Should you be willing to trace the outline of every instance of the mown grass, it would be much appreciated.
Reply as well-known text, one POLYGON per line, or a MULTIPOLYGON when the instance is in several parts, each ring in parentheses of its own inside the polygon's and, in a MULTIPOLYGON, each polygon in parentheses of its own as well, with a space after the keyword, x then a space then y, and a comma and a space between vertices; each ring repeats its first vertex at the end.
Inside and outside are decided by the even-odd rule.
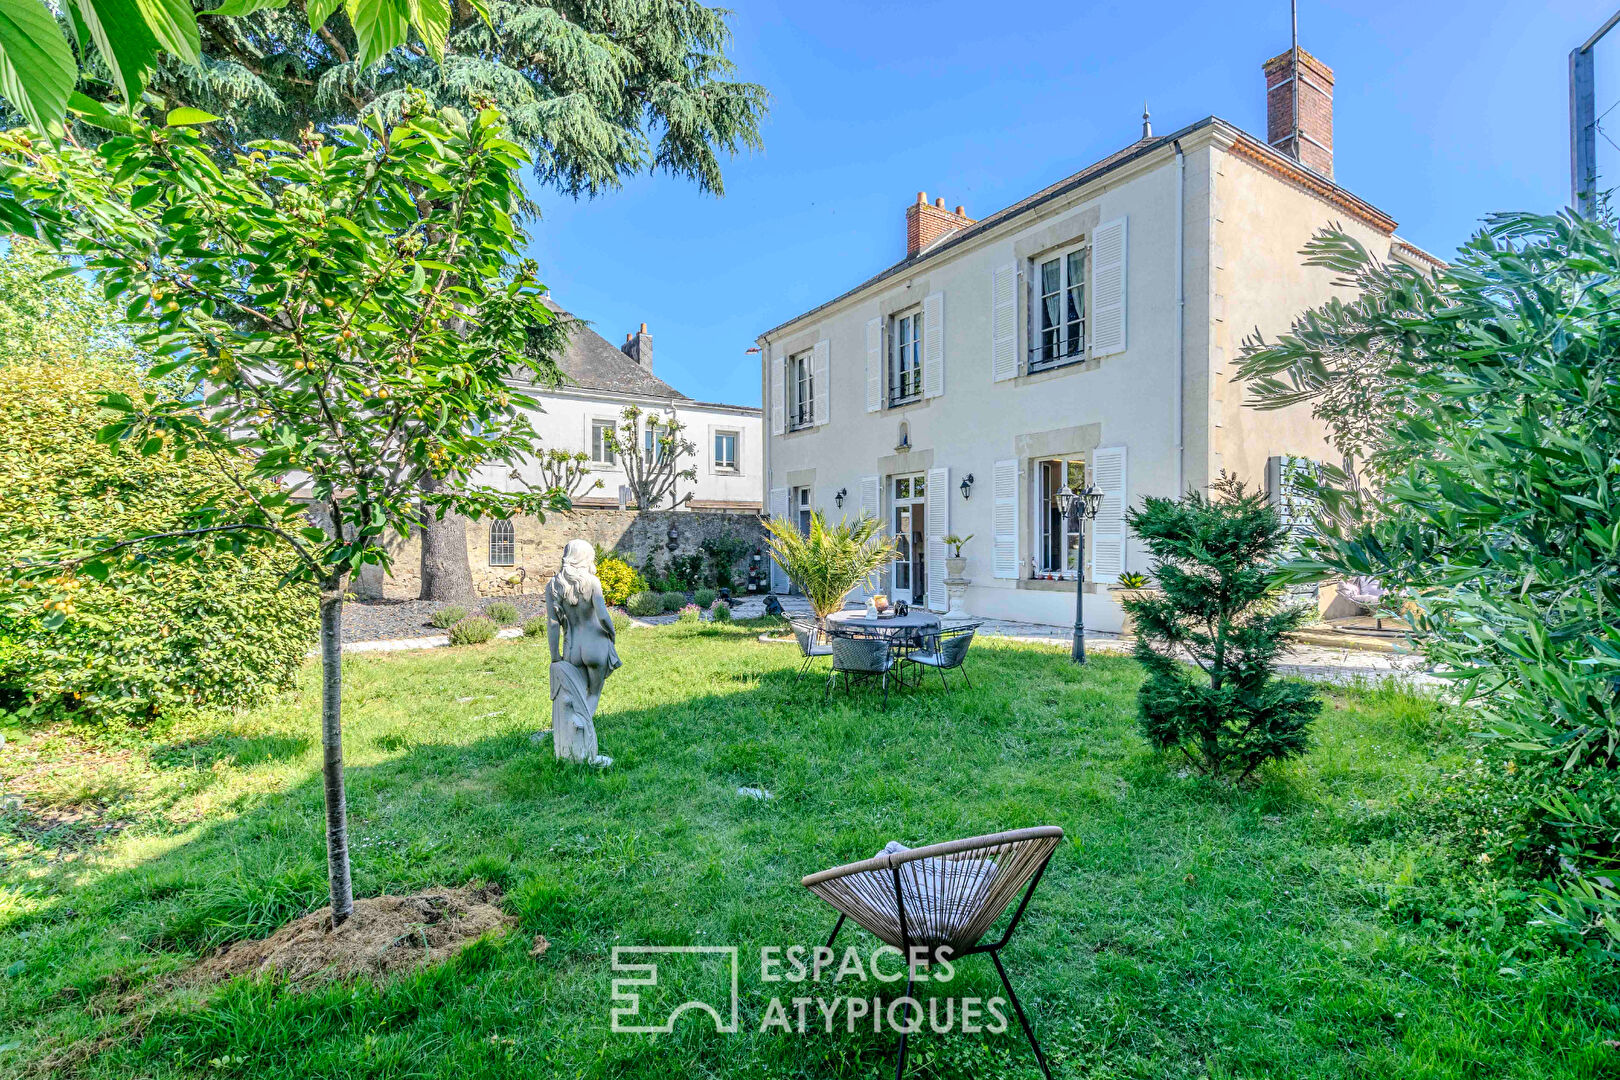
MULTIPOLYGON (((93 836, 11 826, 0 896, 0 1075, 336 1077, 867 1077, 893 1073, 893 1035, 758 1032, 767 999, 785 988, 762 982, 753 948, 818 943, 831 925, 831 911, 797 884, 804 873, 868 855, 892 838, 913 844, 1048 822, 1067 832, 1006 961, 1058 1075, 1074 1077, 1574 1077, 1615 1075, 1620 1010, 1604 972, 1561 953, 1524 926, 1506 882, 1415 826, 1404 801, 1467 754, 1454 722, 1427 700, 1392 690, 1334 691, 1307 759, 1268 770, 1255 790, 1233 791, 1185 774, 1179 761, 1150 753, 1134 728, 1135 662, 1101 656, 1079 671, 1054 649, 982 642, 973 649, 974 690, 928 691, 879 710, 870 694, 821 705, 818 684, 797 678, 795 650, 755 643, 757 629, 677 626, 629 631, 598 722, 609 771, 564 767, 529 736, 549 723, 544 646, 525 639, 457 650, 347 658, 347 752, 356 891, 362 895, 497 880, 522 928, 439 967, 383 985, 361 982, 298 993, 265 981, 178 990, 165 977, 224 941, 260 935, 325 901, 314 671, 286 700, 242 716, 180 721, 135 740, 71 732, 8 747, 35 760, 34 805, 94 806, 115 828, 93 836), (742 945, 742 1034, 719 1035, 699 1016, 658 1038, 608 1032, 613 944, 742 945), (770 802, 737 797, 742 784, 769 788, 770 802), (551 942, 542 958, 528 955, 535 933, 551 942)), ((913 1040, 914 1076, 1037 1076, 1017 1028, 1000 1035, 921 1035, 913 1040)), ((978 957, 934 993, 987 996, 1000 992, 992 968, 978 957)))

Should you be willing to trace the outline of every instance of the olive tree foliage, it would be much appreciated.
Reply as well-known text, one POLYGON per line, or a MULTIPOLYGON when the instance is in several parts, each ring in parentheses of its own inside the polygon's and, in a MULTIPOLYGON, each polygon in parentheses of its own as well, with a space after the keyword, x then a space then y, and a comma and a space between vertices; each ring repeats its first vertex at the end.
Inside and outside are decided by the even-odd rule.
POLYGON ((1424 652, 1458 680, 1484 717, 1480 735, 1500 764, 1503 854, 1548 878, 1540 918, 1593 948, 1620 954, 1620 614, 1620 273, 1620 240, 1607 222, 1573 216, 1507 213, 1493 216, 1447 268, 1430 275, 1380 263, 1346 235, 1321 235, 1306 252, 1308 263, 1332 268, 1361 295, 1308 312, 1277 342, 1250 341, 1238 369, 1262 409, 1307 400, 1336 432, 1368 446, 1380 480, 1353 493, 1329 476, 1320 482, 1329 505, 1301 572, 1375 576, 1405 606, 1424 652), (1352 400, 1334 393, 1354 380, 1385 430, 1368 434, 1352 400))
POLYGON ((263 543, 284 544, 295 559, 291 576, 319 588, 328 849, 334 917, 341 922, 352 909, 341 762, 340 619, 349 576, 366 564, 388 565, 384 531, 410 533, 425 498, 434 512, 537 513, 562 497, 504 494, 472 483, 478 464, 515 464, 535 448, 524 410, 537 403, 509 387, 519 376, 549 382, 556 372, 530 350, 531 328, 550 319, 531 261, 518 261, 521 173, 528 159, 493 108, 469 114, 411 106, 397 123, 374 121, 307 135, 300 143, 267 142, 221 166, 197 131, 123 118, 120 133, 94 148, 42 149, 40 138, 17 130, 0 135, 0 201, 21 208, 8 222, 36 224, 39 238, 78 258, 108 296, 122 300, 139 344, 158 361, 149 374, 181 383, 178 396, 111 394, 102 403, 115 414, 97 438, 145 455, 169 454, 212 464, 240 499, 198 503, 183 526, 155 533, 85 537, 71 547, 14 560, 13 576, 67 583, 43 590, 47 603, 59 600, 74 578, 140 572, 159 558, 187 561, 263 543), (419 491, 426 476, 443 483, 432 497, 419 491))

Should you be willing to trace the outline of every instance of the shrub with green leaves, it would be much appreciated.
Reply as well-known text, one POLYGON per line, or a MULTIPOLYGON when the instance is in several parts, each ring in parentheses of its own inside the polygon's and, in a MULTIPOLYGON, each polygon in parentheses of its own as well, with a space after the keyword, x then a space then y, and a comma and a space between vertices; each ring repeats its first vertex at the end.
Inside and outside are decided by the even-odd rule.
POLYGON ((609 605, 624 605, 632 594, 646 590, 648 586, 641 574, 618 555, 605 555, 598 558, 597 575, 602 587, 604 599, 609 605))
POLYGON ((525 637, 532 638, 544 636, 547 631, 547 618, 543 615, 530 618, 523 623, 522 630, 525 637))
MULTIPOLYGON (((287 552, 251 549, 202 553, 186 561, 154 565, 147 575, 82 575, 63 583, 64 599, 51 598, 50 589, 20 590, 0 610, 0 708, 38 722, 77 714, 139 722, 181 705, 242 707, 289 683, 314 642, 316 625, 313 589, 286 585, 287 552), (45 625, 50 614, 65 616, 55 629, 45 625)), ((105 417, 95 404, 105 392, 161 393, 130 361, 10 355, 0 357, 0 539, 7 551, 60 545, 109 530, 161 530, 178 527, 197 501, 235 498, 222 476, 203 457, 177 462, 166 454, 143 455, 134 448, 103 445, 94 438, 105 417)), ((75 278, 54 284, 66 292, 75 278)))
POLYGON ((1620 596, 1620 320, 1620 240, 1612 221, 1516 213, 1493 216, 1448 267, 1432 273, 1377 259, 1343 233, 1320 233, 1305 250, 1307 264, 1330 269, 1358 295, 1305 313, 1277 342, 1248 341, 1240 368, 1261 408, 1308 403, 1356 467, 1324 471, 1319 535, 1301 572, 1375 576, 1413 623, 1419 647, 1479 705, 1482 745, 1500 794, 1494 815, 1500 854, 1550 879, 1539 915, 1583 947, 1620 956, 1620 596))
POLYGON ((507 626, 517 623, 521 614, 515 605, 507 601, 498 601, 487 606, 484 611, 485 615, 499 626, 507 626))
POLYGON ((687 604, 678 610, 677 621, 684 623, 694 623, 700 621, 701 617, 701 610, 694 604, 687 604))
POLYGON ((463 619, 450 628, 449 636, 450 644, 456 646, 485 643, 493 639, 497 633, 497 626, 490 618, 480 615, 474 615, 463 619))
POLYGON ((626 609, 630 615, 641 618, 656 616, 664 612, 662 594, 644 591, 633 594, 626 603, 626 609))
POLYGON ((439 629, 448 629, 466 617, 468 613, 465 607, 458 605, 447 605, 436 610, 429 618, 429 624, 439 629))
POLYGON ((701 609, 707 610, 714 604, 718 597, 717 590, 706 588, 700 588, 695 591, 694 596, 694 600, 697 606, 701 609))
POLYGON ((618 609, 612 609, 610 613, 611 620, 617 634, 621 634, 631 629, 634 625, 628 615, 618 609))
POLYGON ((1286 644, 1283 634, 1302 625, 1312 612, 1278 604, 1284 587, 1275 565, 1289 541, 1289 531, 1263 492, 1248 492, 1239 480, 1223 473, 1209 497, 1194 491, 1177 500, 1151 496, 1125 514, 1130 529, 1148 546, 1161 592, 1140 594, 1122 602, 1137 624, 1135 654, 1148 673, 1138 695, 1142 731, 1157 749, 1180 751, 1195 767, 1212 775, 1244 782, 1263 763, 1302 755, 1309 746, 1308 728, 1323 706, 1313 687, 1275 679, 1272 668, 1286 644))
POLYGON ((662 608, 664 613, 673 613, 678 611, 687 604, 687 597, 684 592, 676 591, 669 591, 662 594, 662 608))
POLYGON ((711 613, 713 621, 720 622, 728 622, 732 620, 733 614, 731 607, 724 602, 719 602, 714 605, 711 613))

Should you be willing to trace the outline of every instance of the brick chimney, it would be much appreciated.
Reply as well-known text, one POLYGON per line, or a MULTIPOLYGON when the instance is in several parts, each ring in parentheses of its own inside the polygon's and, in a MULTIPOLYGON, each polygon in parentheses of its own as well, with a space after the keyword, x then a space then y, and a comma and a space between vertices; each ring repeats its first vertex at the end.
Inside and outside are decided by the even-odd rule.
POLYGON ((621 347, 621 351, 651 375, 653 366, 653 351, 652 338, 648 331, 647 324, 642 322, 638 333, 627 333, 625 342, 621 347))
POLYGON ((1295 116, 1294 53, 1292 49, 1264 62, 1267 91, 1267 138, 1269 145, 1328 178, 1333 177, 1333 122, 1332 107, 1334 76, 1332 69, 1304 50, 1298 50, 1297 129, 1295 116))
POLYGON ((975 223, 974 219, 965 216, 964 206, 958 205, 954 211, 946 210, 944 198, 938 198, 931 206, 927 201, 926 193, 919 191, 915 203, 907 207, 907 258, 913 257, 939 240, 950 234, 975 223))

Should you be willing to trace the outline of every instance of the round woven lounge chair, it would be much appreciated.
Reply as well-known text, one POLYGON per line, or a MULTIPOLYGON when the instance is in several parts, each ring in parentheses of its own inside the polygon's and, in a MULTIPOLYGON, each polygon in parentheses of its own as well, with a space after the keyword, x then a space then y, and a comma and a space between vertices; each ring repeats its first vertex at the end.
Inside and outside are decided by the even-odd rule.
MULTIPOLYGON (((892 843, 874 858, 826 870, 803 878, 801 883, 840 913, 826 944, 830 948, 848 918, 911 959, 913 946, 926 948, 931 959, 945 952, 952 961, 976 953, 989 953, 1045 1078, 1051 1075, 1031 1026, 1005 972, 999 953, 1008 944, 1064 832, 1057 826, 1041 826, 964 839, 909 850, 892 843), (1000 937, 988 944, 983 941, 1015 898, 1019 902, 1000 937)), ((904 1076, 907 1052, 907 1033, 902 1029, 896 1078, 904 1076)), ((908 961, 907 998, 912 991, 912 968, 908 961)))

